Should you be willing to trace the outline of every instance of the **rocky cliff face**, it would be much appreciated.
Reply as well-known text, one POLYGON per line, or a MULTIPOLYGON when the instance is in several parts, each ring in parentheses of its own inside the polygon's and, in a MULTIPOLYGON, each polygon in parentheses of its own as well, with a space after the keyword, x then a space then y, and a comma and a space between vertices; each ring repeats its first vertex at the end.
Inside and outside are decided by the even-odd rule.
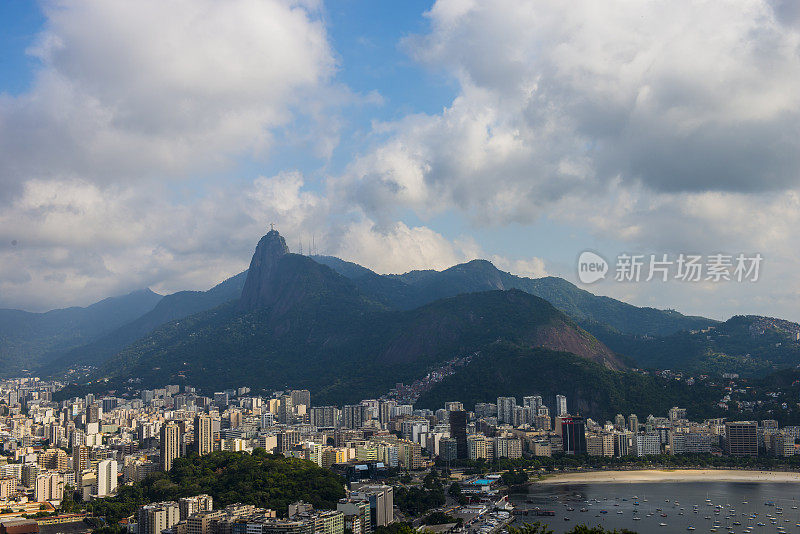
POLYGON ((245 283, 242 292, 239 305, 239 310, 248 311, 270 305, 275 299, 276 286, 274 282, 280 260, 290 252, 283 237, 275 230, 270 230, 259 242, 252 258, 245 283))

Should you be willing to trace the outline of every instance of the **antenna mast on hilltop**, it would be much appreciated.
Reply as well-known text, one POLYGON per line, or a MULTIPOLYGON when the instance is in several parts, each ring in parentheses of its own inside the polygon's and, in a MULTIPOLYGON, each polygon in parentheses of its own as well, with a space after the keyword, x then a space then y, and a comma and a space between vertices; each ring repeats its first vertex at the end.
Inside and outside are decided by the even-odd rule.
POLYGON ((302 255, 303 255, 303 253, 302 240, 299 240, 299 254, 302 255))

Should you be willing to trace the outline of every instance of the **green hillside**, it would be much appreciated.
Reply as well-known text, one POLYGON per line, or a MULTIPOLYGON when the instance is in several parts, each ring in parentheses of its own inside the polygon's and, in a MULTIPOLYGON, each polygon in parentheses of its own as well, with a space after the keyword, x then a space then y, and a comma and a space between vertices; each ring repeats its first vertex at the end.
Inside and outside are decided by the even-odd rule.
POLYGON ((712 374, 737 373, 743 376, 761 376, 777 370, 797 367, 800 363, 800 343, 797 339, 800 325, 783 320, 758 316, 735 316, 727 321, 700 330, 679 332, 663 337, 638 336, 621 334, 605 325, 583 325, 610 347, 633 360, 641 367, 677 369, 692 373, 712 374))
POLYGON ((608 297, 594 295, 561 278, 555 277, 532 278, 520 277, 500 270, 487 260, 475 260, 440 271, 428 270, 411 272, 400 275, 379 275, 358 265, 328 256, 315 256, 314 260, 325 264, 350 279, 366 294, 390 307, 404 309, 411 309, 439 299, 464 293, 503 289, 518 289, 544 299, 579 323, 602 323, 621 333, 643 335, 667 335, 678 331, 704 328, 717 322, 703 317, 685 316, 676 311, 634 306, 608 297))
POLYGON ((556 394, 567 395, 570 412, 591 417, 599 421, 612 420, 614 415, 636 413, 642 418, 649 414, 664 414, 674 405, 695 408, 690 417, 700 419, 712 415, 711 407, 718 392, 699 386, 688 386, 682 382, 671 381, 633 372, 620 372, 607 369, 594 362, 567 353, 538 349, 525 349, 505 343, 496 343, 487 349, 469 363, 422 395, 415 405, 432 409, 442 408, 445 402, 457 399, 469 407, 479 402, 495 402, 498 396, 514 396, 521 400, 523 396, 541 394, 547 404, 552 404, 556 394))
POLYGON ((498 291, 457 296, 408 312, 387 311, 355 294, 345 298, 333 291, 307 296, 288 309, 263 308, 247 313, 238 312, 234 303, 166 325, 118 354, 101 369, 101 376, 120 379, 139 378, 142 386, 169 383, 187 383, 208 391, 242 384, 259 388, 303 387, 312 390, 319 402, 350 402, 384 393, 398 381, 412 381, 424 375, 440 362, 471 353, 499 340, 523 346, 548 346, 572 351, 615 367, 624 367, 602 344, 578 328, 545 301, 518 291, 498 291))
POLYGON ((257 449, 251 454, 219 451, 203 456, 192 455, 176 459, 170 473, 159 472, 149 476, 144 481, 128 486, 120 486, 117 496, 93 501, 86 507, 96 516, 103 516, 111 524, 135 513, 138 507, 151 502, 176 501, 180 498, 206 493, 213 497, 215 508, 221 508, 237 502, 275 510, 281 516, 286 517, 288 505, 299 500, 310 503, 320 509, 335 509, 337 501, 345 496, 343 481, 331 471, 304 460, 268 454, 262 449, 257 449))
POLYGON ((50 373, 57 373, 77 365, 100 365, 122 349, 149 334, 163 324, 211 309, 231 300, 239 300, 246 273, 241 273, 228 279, 207 291, 182 291, 164 296, 153 309, 132 321, 85 345, 73 348, 52 361, 48 366, 50 373))
POLYGON ((123 296, 108 298, 86 307, 74 307, 49 311, 44 313, 32 313, 18 310, 0 309, 0 376, 8 376, 18 374, 23 368, 34 371, 56 358, 60 352, 88 343, 139 317, 153 309, 163 297, 147 289, 133 292, 123 296))

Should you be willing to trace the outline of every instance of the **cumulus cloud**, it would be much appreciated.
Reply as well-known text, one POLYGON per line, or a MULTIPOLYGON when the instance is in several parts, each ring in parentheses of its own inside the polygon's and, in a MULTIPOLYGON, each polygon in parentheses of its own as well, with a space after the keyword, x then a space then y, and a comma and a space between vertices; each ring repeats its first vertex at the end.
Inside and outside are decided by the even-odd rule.
POLYGON ((493 255, 488 259, 496 266, 500 269, 521 276, 536 278, 547 276, 549 274, 545 265, 545 261, 541 258, 514 259, 510 259, 506 257, 497 255, 493 255))
POLYGON ((217 186, 200 199, 172 200, 165 187, 145 188, 131 186, 103 188, 85 181, 32 181, 25 184, 22 194, 0 213, 0 289, 4 305, 40 310, 55 306, 86 304, 104 297, 146 287, 165 293, 186 289, 204 289, 246 269, 255 244, 266 231, 268 221, 276 221, 292 249, 297 251, 296 240, 315 230, 320 236, 328 228, 329 206, 325 198, 305 190, 303 176, 296 172, 285 172, 274 176, 258 178, 235 188, 217 186))
POLYGON ((410 227, 404 223, 398 222, 388 227, 382 227, 367 218, 346 225, 341 236, 334 241, 333 253, 369 267, 380 273, 400 273, 417 269, 442 269, 475 257, 479 254, 477 247, 469 241, 453 243, 438 233, 424 226, 410 227))
POLYGON ((162 291, 206 287, 245 268, 253 246, 269 222, 275 221, 293 249, 315 235, 319 251, 359 262, 381 273, 443 267, 482 256, 506 270, 535 277, 553 270, 539 258, 495 256, 467 237, 449 239, 426 221, 454 211, 489 228, 533 226, 544 217, 644 252, 702 251, 761 252, 775 277, 788 281, 747 293, 714 287, 658 293, 643 286, 607 287, 606 292, 643 304, 668 305, 676 295, 701 307, 713 299, 733 310, 736 299, 788 307, 785 295, 799 296, 794 235, 800 211, 800 20, 794 3, 781 0, 744 0, 735 6, 693 0, 626 2, 523 2, 508 0, 438 0, 427 14, 431 31, 405 39, 402 45, 419 64, 457 80, 457 95, 440 113, 411 115, 376 125, 345 170, 306 186, 307 177, 291 171, 251 180, 225 177, 218 171, 239 156, 260 158, 286 139, 313 146, 312 157, 330 158, 342 126, 335 111, 350 94, 336 82, 337 56, 329 44, 321 6, 312 1, 274 0, 51 1, 45 4, 47 23, 31 53, 41 61, 30 91, 18 96, 0 95, 0 261, 2 304, 34 308, 79 303, 147 285, 162 291), (176 192, 174 179, 193 175, 189 192, 176 192), (406 224, 409 209, 423 223, 406 224))
POLYGON ((334 80, 337 63, 329 42, 321 5, 313 0, 144 0, 140 2, 83 0, 73 1, 48 0, 41 4, 47 22, 28 52, 40 61, 29 90, 18 95, 0 94, 0 261, 2 305, 36 309, 87 303, 100 298, 147 286, 163 291, 207 287, 245 268, 253 244, 264 231, 265 222, 280 218, 287 231, 322 224, 316 215, 320 200, 300 192, 302 178, 292 172, 248 182, 228 173, 239 158, 261 161, 278 142, 303 144, 317 157, 328 158, 338 136, 340 108, 359 99, 334 80), (282 131, 291 127, 292 139, 282 131))
POLYGON ((795 27, 784 25, 769 1, 749 0, 732 9, 722 4, 685 0, 677 2, 539 2, 438 0, 428 14, 432 27, 429 34, 408 38, 404 44, 411 54, 430 68, 451 73, 460 82, 461 94, 439 115, 417 115, 381 127, 390 138, 354 163, 350 170, 352 197, 369 210, 378 212, 391 200, 428 214, 455 207, 501 223, 535 220, 552 202, 568 196, 591 196, 603 193, 617 180, 628 186, 641 185, 654 193, 779 191, 798 185, 800 158, 800 34, 795 27))
MULTIPOLYGON (((796 245, 796 229, 800 223, 800 191, 793 189, 784 191, 744 192, 664 193, 656 195, 642 187, 626 187, 618 184, 610 188, 607 195, 590 198, 573 198, 552 205, 552 216, 563 222, 585 228, 597 236, 618 236, 620 247, 602 250, 607 260, 613 261, 618 253, 669 254, 673 259, 678 253, 709 255, 717 253, 731 255, 744 254, 748 257, 760 253, 763 258, 758 283, 687 283, 683 282, 619 283, 610 280, 586 286, 588 290, 640 305, 675 308, 683 312, 724 319, 735 313, 754 313, 800 320, 795 302, 800 294, 800 279, 797 274, 800 252, 796 245)), ((574 264, 556 273, 574 279, 574 264)))
MULTIPOLYGON (((383 138, 350 165, 341 184, 349 198, 377 220, 390 220, 409 208, 425 219, 454 209, 481 225, 535 224, 544 217, 642 252, 762 252, 771 266, 771 286, 759 285, 760 300, 778 303, 786 294, 799 295, 797 284, 787 284, 798 259, 793 235, 800 207, 800 33, 792 2, 749 0, 731 6, 693 0, 670 2, 542 2, 438 0, 427 14, 432 28, 427 34, 408 37, 402 45, 418 61, 434 71, 449 73, 459 84, 459 94, 441 113, 413 115, 375 128, 383 138)), ((714 311, 741 309, 743 291, 713 287, 705 295, 717 295, 693 309, 711 310, 710 301, 719 299, 714 311)), ((667 291, 658 293, 652 288, 615 288, 615 296, 636 296, 635 302, 656 305, 652 295, 674 304, 667 291)), ((675 291, 694 304, 702 292, 675 291)))
MULTIPOLYGON (((323 195, 306 190, 304 177, 298 172, 287 172, 257 179, 236 189, 217 187, 202 199, 179 202, 169 200, 163 189, 124 187, 110 189, 79 181, 33 181, 26 184, 23 193, 0 214, 0 289, 5 305, 34 310, 87 303, 146 286, 163 293, 187 289, 204 289, 246 269, 255 244, 266 229, 266 221, 275 221, 293 253, 315 236, 319 253, 335 255, 364 265, 382 273, 399 273, 414 269, 446 268, 463 261, 487 256, 469 237, 451 241, 426 226, 411 227, 401 222, 385 228, 358 214, 337 221, 338 208, 323 195)), ((542 260, 535 258, 523 261, 491 257, 498 265, 527 275, 543 272, 542 260)))
MULTIPOLYGON (((15 97, 0 94, 0 184, 5 192, 18 193, 22 184, 32 178, 76 178, 104 184, 156 178, 161 179, 217 169, 239 154, 262 154, 270 149, 274 129, 285 125, 306 109, 316 115, 324 102, 343 97, 330 82, 336 64, 316 5, 297 0, 234 0, 226 3, 213 0, 144 0, 139 2, 82 0, 70 3, 53 0, 44 4, 47 23, 30 52, 41 61, 30 91, 15 97)), ((324 130, 319 137, 329 143, 324 130)))
MULTIPOLYGON (((241 192, 228 189, 216 189, 203 199, 178 202, 168 200, 166 188, 138 188, 129 186, 103 189, 84 181, 33 181, 25 184, 22 194, 9 206, 0 211, 0 270, 4 273, 0 285, 4 305, 39 310, 55 306, 86 304, 104 297, 148 286, 158 291, 167 292, 183 289, 204 289, 245 268, 254 243, 264 232, 263 221, 279 215, 282 196, 264 196, 264 189, 293 191, 297 178, 292 174, 258 179, 241 192)), ((286 219, 287 230, 307 222, 286 219)), ((300 205, 308 201, 300 195, 294 201, 300 205)))

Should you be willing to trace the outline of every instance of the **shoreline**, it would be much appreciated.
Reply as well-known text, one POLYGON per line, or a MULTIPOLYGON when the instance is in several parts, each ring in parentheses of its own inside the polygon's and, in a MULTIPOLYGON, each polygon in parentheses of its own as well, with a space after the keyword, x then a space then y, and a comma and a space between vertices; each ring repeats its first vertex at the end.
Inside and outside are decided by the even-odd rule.
POLYGON ((532 480, 530 484, 555 485, 561 484, 606 483, 707 482, 757 482, 800 483, 800 472, 794 471, 769 471, 726 469, 643 469, 641 470, 603 471, 592 471, 549 474, 539 480, 532 480))

